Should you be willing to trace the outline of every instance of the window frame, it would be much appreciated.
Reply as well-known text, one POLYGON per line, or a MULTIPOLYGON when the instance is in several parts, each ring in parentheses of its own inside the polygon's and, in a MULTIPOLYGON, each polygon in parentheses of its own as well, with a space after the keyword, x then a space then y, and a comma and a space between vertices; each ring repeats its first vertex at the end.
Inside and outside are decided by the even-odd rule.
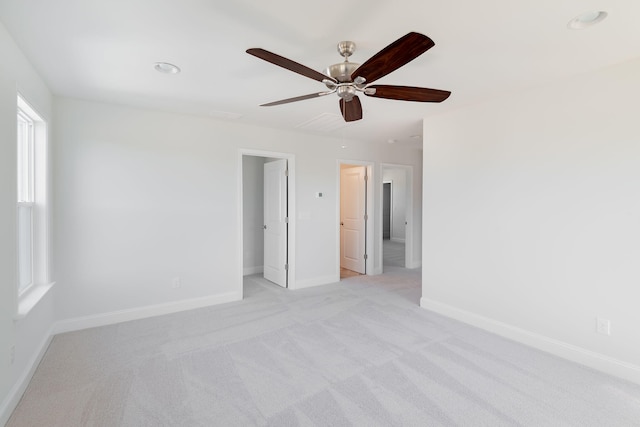
POLYGON ((30 115, 24 111, 20 102, 18 102, 17 113, 17 163, 16 167, 17 175, 17 229, 18 289, 18 298, 32 287, 34 282, 34 253, 33 249, 34 243, 34 195, 35 159, 34 152, 35 146, 34 121, 30 115), (28 224, 21 223, 25 216, 28 216, 28 224), (26 281, 24 276, 29 277, 26 281))
POLYGON ((49 162, 48 157, 49 127, 47 122, 18 91, 17 98, 16 146, 16 302, 17 300, 15 319, 21 319, 27 315, 53 285, 49 277, 49 205, 49 162), (29 211, 29 220, 25 221, 26 214, 25 209, 29 211), (25 280, 28 275, 31 280, 25 280))
POLYGON ((17 110, 18 129, 17 132, 17 141, 18 145, 17 150, 18 160, 17 158, 18 188, 18 203, 33 203, 34 199, 34 180, 35 174, 34 170, 35 130, 35 126, 34 121, 30 115, 22 109, 19 102, 17 110), (26 132, 21 132, 21 127, 27 127, 26 132), (20 170, 21 166, 25 166, 26 163, 26 171, 20 170))

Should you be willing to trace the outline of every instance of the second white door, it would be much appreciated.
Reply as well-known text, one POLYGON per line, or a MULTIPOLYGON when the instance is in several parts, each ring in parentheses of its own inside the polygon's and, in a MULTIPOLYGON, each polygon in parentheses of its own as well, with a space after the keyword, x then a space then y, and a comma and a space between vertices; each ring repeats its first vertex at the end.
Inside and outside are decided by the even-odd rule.
POLYGON ((356 166, 352 167, 345 167, 341 170, 340 191, 340 267, 363 274, 366 272, 366 243, 365 239, 366 233, 366 166, 356 166))
POLYGON ((287 220, 287 159, 281 159, 264 164, 264 278, 283 287, 287 287, 287 220))

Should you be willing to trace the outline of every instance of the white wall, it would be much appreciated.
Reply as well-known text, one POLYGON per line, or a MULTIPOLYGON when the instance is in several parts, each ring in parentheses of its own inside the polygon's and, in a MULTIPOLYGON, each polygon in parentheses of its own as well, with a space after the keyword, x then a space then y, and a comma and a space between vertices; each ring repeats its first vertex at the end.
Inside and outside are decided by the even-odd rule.
MULTIPOLYGON (((285 132, 208 119, 62 98, 53 100, 49 90, 0 24, 0 198, 0 424, 8 418, 54 331, 62 331, 235 299, 241 295, 242 254, 238 237, 243 233, 239 210, 241 149, 295 154, 296 204, 296 282, 320 285, 336 275, 338 219, 336 215, 336 160, 373 162, 376 176, 381 173, 380 161, 415 165, 415 181, 421 184, 421 158, 415 150, 392 150, 387 146, 285 132), (53 242, 51 276, 58 284, 22 319, 15 322, 16 300, 16 100, 17 89, 49 123, 53 176, 53 242), (181 287, 173 288, 173 278, 181 277, 181 287), (323 199, 314 198, 317 191, 325 193, 323 199), (15 347, 15 361, 11 363, 11 350, 15 347)), ((420 256, 421 203, 417 202, 410 216, 415 223, 416 256, 420 256)), ((376 243, 373 268, 381 272, 381 246, 376 243)), ((373 218, 375 230, 380 230, 380 217, 373 218)), ((414 196, 421 197, 421 185, 415 185, 414 196)), ((374 194, 380 194, 379 182, 376 178, 374 194)), ((379 211, 381 200, 375 200, 375 211, 379 211)))
POLYGON ((405 169, 383 167, 383 181, 392 181, 392 207, 391 240, 405 242, 406 200, 406 193, 407 189, 406 176, 407 173, 405 169))
POLYGON ((601 71, 429 119, 424 124, 423 306, 479 324, 538 346, 640 382, 640 309, 640 134, 638 124, 640 92, 640 59, 601 71), (611 336, 596 334, 596 315, 612 320, 611 336))
POLYGON ((173 114, 61 98, 56 101, 56 198, 55 227, 58 233, 58 289, 56 307, 59 318, 80 320, 67 326, 71 328, 85 324, 80 318, 202 298, 238 298, 243 261, 238 239, 242 225, 238 210, 240 149, 295 154, 296 208, 296 282, 317 284, 334 277, 337 270, 336 166, 337 158, 379 162, 383 160, 403 164, 415 164, 421 162, 415 151, 392 149, 382 144, 349 142, 349 149, 340 149, 344 141, 212 120, 208 118, 173 114), (171 287, 174 276, 182 277, 182 288, 171 287), (325 193, 323 198, 314 198, 317 191, 325 193))
POLYGON ((18 321, 13 321, 16 310, 16 196, 16 114, 18 90, 45 119, 51 119, 51 95, 47 87, 20 51, 6 31, 4 26, 0 23, 0 425, 4 423, 20 396, 21 387, 27 385, 22 381, 28 377, 29 372, 47 341, 53 319, 52 292, 48 293, 31 311, 26 317, 18 321), (15 356, 13 364, 10 356, 11 350, 15 345, 15 356))
POLYGON ((264 221, 264 169, 265 157, 249 156, 245 155, 243 158, 243 269, 245 275, 258 273, 263 271, 264 259, 264 233, 263 229, 264 221))
MULTIPOLYGON (((415 165, 415 182, 420 183, 421 158, 415 150, 390 149, 387 144, 364 143, 254 127, 209 119, 61 98, 53 99, 48 89, 0 23, 0 193, 0 424, 6 421, 50 339, 52 331, 63 331, 238 298, 241 294, 243 255, 240 250, 241 223, 239 210, 241 149, 295 154, 296 206, 296 282, 319 285, 336 276, 338 218, 336 214, 337 160, 373 162, 376 176, 381 173, 379 165, 382 161, 415 165), (17 89, 50 124, 53 179, 53 242, 51 276, 58 284, 22 319, 15 322, 16 298, 16 95, 17 89), (181 287, 173 288, 175 277, 181 277, 181 287), (314 198, 317 191, 325 193, 323 199, 314 198), (15 362, 9 356, 15 346, 15 362)), ((421 203, 417 202, 411 215, 416 233, 416 256, 420 256, 421 203)), ((374 254, 374 270, 382 271, 381 245, 376 243, 374 254)), ((375 230, 381 230, 380 218, 374 216, 375 230)), ((416 184, 414 196, 421 197, 421 186, 416 184)), ((376 177, 374 194, 380 194, 379 181, 376 177)), ((375 212, 379 211, 381 200, 375 200, 375 212)))

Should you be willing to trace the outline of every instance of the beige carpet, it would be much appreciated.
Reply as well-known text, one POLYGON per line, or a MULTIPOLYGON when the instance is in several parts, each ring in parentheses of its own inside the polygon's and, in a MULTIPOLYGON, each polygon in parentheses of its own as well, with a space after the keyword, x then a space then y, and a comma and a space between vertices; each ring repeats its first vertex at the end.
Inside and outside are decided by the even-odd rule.
POLYGON ((335 284, 297 291, 285 290, 254 276, 246 278, 246 299, 240 302, 56 336, 8 425, 14 426, 350 426, 640 426, 640 387, 568 362, 418 308, 421 272, 386 266, 384 276, 357 276, 335 284))

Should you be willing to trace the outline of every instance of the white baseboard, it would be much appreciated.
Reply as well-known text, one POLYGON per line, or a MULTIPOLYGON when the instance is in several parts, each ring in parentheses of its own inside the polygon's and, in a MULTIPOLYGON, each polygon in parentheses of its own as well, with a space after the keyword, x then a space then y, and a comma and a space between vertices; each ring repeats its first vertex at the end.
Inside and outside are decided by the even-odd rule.
POLYGON ((243 276, 251 275, 256 274, 263 273, 264 271, 264 267, 262 266, 256 266, 252 267, 247 267, 243 268, 243 276))
POLYGON ((296 281, 295 288, 291 287, 290 289, 301 289, 333 283, 339 282, 340 278, 338 273, 338 275, 331 275, 314 278, 313 279, 299 280, 296 281))
POLYGON ((52 326, 40 345, 39 349, 32 357, 21 376, 18 379, 0 406, 0 425, 3 426, 7 423, 12 413, 16 408, 37 368, 48 348, 54 335, 52 326))
POLYGON ((623 361, 536 333, 532 332, 492 319, 436 301, 423 297, 420 301, 421 307, 494 333, 532 347, 609 374, 640 384, 640 366, 623 361))
POLYGON ((406 268, 410 269, 414 269, 419 268, 422 266, 422 261, 420 260, 418 261, 414 261, 407 264, 406 268))
POLYGON ((403 243, 405 243, 405 239, 404 238, 392 237, 389 239, 394 242, 403 243))
POLYGON ((242 294, 237 292, 231 292, 222 294, 179 301, 112 312, 75 318, 59 321, 54 326, 53 334, 80 330, 95 327, 102 326, 178 312, 242 300, 242 294))

